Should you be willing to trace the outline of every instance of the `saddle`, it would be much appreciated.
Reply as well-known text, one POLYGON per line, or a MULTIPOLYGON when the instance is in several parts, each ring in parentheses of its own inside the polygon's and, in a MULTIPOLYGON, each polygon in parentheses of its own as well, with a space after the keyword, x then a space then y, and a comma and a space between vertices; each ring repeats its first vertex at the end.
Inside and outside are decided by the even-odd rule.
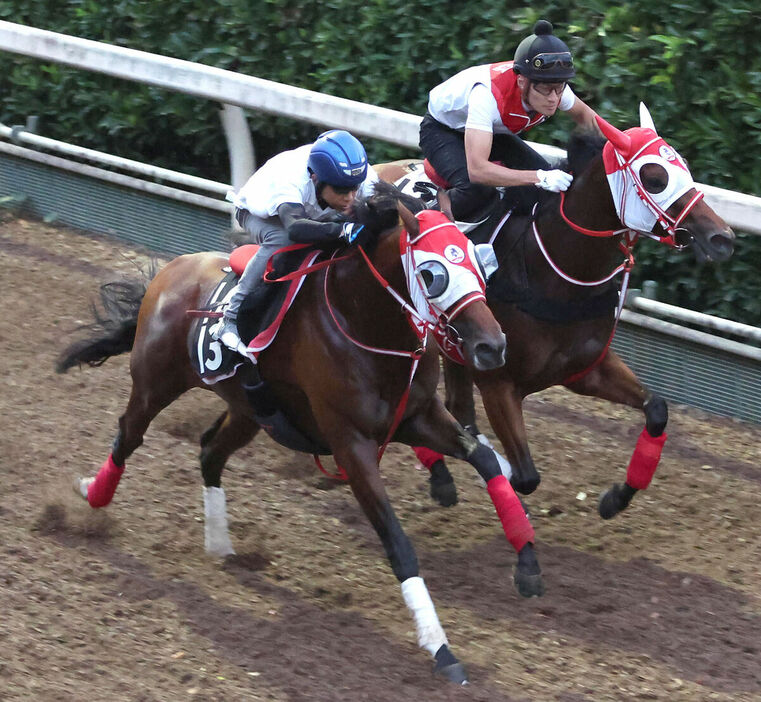
MULTIPOLYGON (((222 269, 225 274, 207 299, 203 312, 192 322, 188 338, 188 344, 191 360, 202 381, 209 385, 234 376, 243 366, 241 380, 251 406, 254 419, 278 443, 294 450, 317 455, 328 455, 330 450, 301 433, 276 404, 266 382, 261 378, 257 366, 246 360, 216 339, 211 332, 225 306, 235 292, 237 281, 251 258, 259 247, 255 245, 243 245, 230 253, 229 266, 222 269)), ((263 283, 256 292, 262 292, 241 304, 238 315, 238 327, 242 340, 249 345, 250 352, 256 357, 273 342, 286 314, 304 281, 305 276, 297 276, 289 281, 263 283)), ((283 252, 274 263, 269 277, 275 279, 290 271, 307 269, 320 255, 322 251, 310 248, 283 252)))
MULTIPOLYGON (((492 243, 511 215, 528 215, 535 205, 542 197, 544 193, 532 186, 517 186, 506 188, 496 188, 497 196, 468 219, 471 221, 456 221, 457 226, 474 244, 492 243)), ((397 187, 405 193, 423 200, 429 209, 438 209, 437 192, 439 188, 447 189, 452 186, 437 173, 427 158, 420 162, 413 162, 407 165, 409 173, 396 182, 397 187)))
MULTIPOLYGON (((244 361, 241 356, 220 343, 212 334, 215 324, 234 293, 237 282, 248 262, 258 249, 257 245, 248 244, 237 248, 230 254, 229 265, 221 269, 225 274, 208 297, 198 318, 191 326, 188 340, 190 356, 203 382, 211 384, 232 376, 244 361)), ((242 341, 249 346, 249 352, 255 358, 272 343, 290 306, 304 281, 304 277, 297 277, 291 280, 282 282, 265 282, 261 284, 255 294, 241 304, 238 315, 238 328, 242 341)), ((320 255, 321 251, 314 249, 286 251, 283 255, 275 254, 270 278, 275 279, 291 271, 306 268, 320 255)))

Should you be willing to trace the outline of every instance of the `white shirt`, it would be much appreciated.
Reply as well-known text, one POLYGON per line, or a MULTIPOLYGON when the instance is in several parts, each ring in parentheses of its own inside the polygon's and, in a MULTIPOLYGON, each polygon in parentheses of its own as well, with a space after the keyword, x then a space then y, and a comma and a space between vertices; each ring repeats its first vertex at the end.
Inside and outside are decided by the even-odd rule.
MULTIPOLYGON (((337 213, 333 208, 321 208, 318 202, 314 184, 307 169, 307 164, 312 145, 308 144, 295 149, 283 152, 271 158, 252 175, 238 193, 234 194, 232 200, 235 207, 247 210, 258 217, 264 218, 275 216, 279 207, 286 203, 302 204, 309 219, 324 221, 333 219, 337 213)), ((365 179, 359 188, 358 195, 365 196, 372 194, 372 185, 380 179, 374 169, 368 165, 368 171, 365 179)))
MULTIPOLYGON (((492 133, 511 133, 502 121, 496 99, 491 91, 490 64, 465 69, 434 88, 429 94, 428 112, 439 122, 455 130, 475 129, 492 133)), ((560 101, 558 109, 562 111, 569 111, 573 106, 577 97, 567 84, 560 101)), ((531 109, 525 103, 523 108, 531 109)))

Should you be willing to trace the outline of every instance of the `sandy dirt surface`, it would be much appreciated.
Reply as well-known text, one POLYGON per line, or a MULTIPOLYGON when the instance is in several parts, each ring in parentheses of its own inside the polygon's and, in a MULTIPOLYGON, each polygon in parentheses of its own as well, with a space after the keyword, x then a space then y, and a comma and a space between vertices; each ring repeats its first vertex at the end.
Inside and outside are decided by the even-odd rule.
POLYGON ((668 440, 654 484, 616 519, 604 523, 595 512, 598 494, 621 479, 643 421, 639 413, 554 389, 528 400, 526 413, 535 461, 544 476, 539 490, 529 498, 547 590, 543 599, 524 600, 513 590, 511 573, 515 560, 486 493, 467 464, 451 461, 461 500, 448 510, 431 503, 425 478, 408 448, 390 447, 381 470, 398 515, 417 548, 421 568, 454 651, 468 667, 472 684, 464 690, 433 677, 429 657, 416 646, 412 623, 378 541, 347 487, 322 478, 308 456, 293 454, 263 436, 231 459, 224 478, 236 555, 220 562, 204 555, 198 439, 223 408, 213 392, 192 391, 158 417, 130 462, 112 505, 96 512, 72 493, 73 478, 95 473, 106 457, 129 392, 128 357, 113 359, 102 367, 55 375, 53 362, 78 323, 89 321, 89 306, 101 282, 130 272, 143 257, 113 242, 6 215, 0 225, 0 277, 6 306, 0 325, 3 376, 0 451, 0 700, 106 700, 439 701, 761 700, 761 428, 672 405, 668 440))

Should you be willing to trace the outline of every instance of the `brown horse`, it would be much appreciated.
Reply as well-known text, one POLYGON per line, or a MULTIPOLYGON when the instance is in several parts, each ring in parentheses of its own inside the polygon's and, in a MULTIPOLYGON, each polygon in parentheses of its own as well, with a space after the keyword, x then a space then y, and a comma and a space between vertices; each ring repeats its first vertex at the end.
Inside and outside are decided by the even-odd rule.
MULTIPOLYGON (((636 492, 649 486, 666 439, 667 407, 665 399, 646 390, 631 370, 609 346, 615 331, 621 297, 614 273, 627 274, 633 264, 632 247, 638 235, 652 236, 672 246, 692 245, 698 261, 724 261, 732 255, 734 232, 703 200, 680 156, 658 136, 646 107, 640 106, 641 127, 622 132, 598 117, 598 124, 609 143, 595 135, 574 135, 567 154, 574 181, 567 193, 544 195, 532 213, 509 217, 506 223, 498 215, 486 223, 500 222, 490 227, 500 268, 489 282, 488 303, 508 337, 508 361, 502 368, 471 373, 445 362, 446 407, 476 435, 472 380, 479 388, 487 415, 510 463, 504 470, 516 490, 529 495, 541 481, 529 451, 521 401, 529 395, 555 385, 564 385, 572 391, 643 410, 646 421, 630 462, 625 483, 615 484, 600 496, 599 514, 607 520, 626 508, 636 492)), ((431 481, 432 495, 443 503, 456 501, 452 479, 442 461, 426 460, 437 467, 431 481)), ((377 167, 382 179, 410 179, 409 167, 397 162, 377 167)))
MULTIPOLYGON (((388 441, 427 445, 472 464, 485 480, 508 539, 519 553, 514 581, 523 595, 542 594, 541 576, 534 552, 532 529, 513 489, 500 472, 497 458, 459 425, 436 395, 440 359, 435 345, 426 345, 429 330, 446 333, 469 367, 484 372, 501 366, 505 358, 505 336, 485 303, 485 281, 472 243, 439 212, 423 211, 414 216, 400 201, 416 209, 421 203, 384 183, 368 201, 357 203, 356 218, 365 224, 362 245, 334 254, 333 263, 308 275, 271 345, 259 355, 258 369, 269 390, 269 399, 313 445, 326 447, 346 473, 351 489, 380 538, 415 621, 419 643, 434 656, 436 671, 457 682, 466 682, 465 670, 449 649, 431 599, 419 573, 416 555, 390 504, 379 471, 380 454, 388 441)), ((202 384, 187 352, 191 322, 188 311, 203 307, 228 263, 228 255, 210 252, 178 257, 165 266, 144 290, 118 289, 122 299, 106 306, 111 314, 101 320, 101 331, 65 350, 58 362, 60 372, 83 361, 95 366, 112 356, 131 350, 132 392, 110 455, 95 478, 82 479, 77 488, 93 507, 110 503, 127 458, 136 450, 155 415, 192 387, 211 387, 227 404, 227 409, 201 439, 207 550, 220 555, 232 554, 221 475, 228 456, 251 440, 266 422, 254 420, 246 389, 248 363, 233 377, 209 386, 202 384)))

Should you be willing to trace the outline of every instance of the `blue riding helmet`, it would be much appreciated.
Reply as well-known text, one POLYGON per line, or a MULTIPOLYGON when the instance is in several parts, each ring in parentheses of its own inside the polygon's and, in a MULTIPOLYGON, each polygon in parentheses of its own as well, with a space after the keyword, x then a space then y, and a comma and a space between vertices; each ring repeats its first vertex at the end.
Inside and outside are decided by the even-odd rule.
POLYGON ((366 152, 360 141, 348 132, 343 130, 331 130, 320 135, 312 147, 307 164, 309 169, 317 176, 318 182, 341 188, 357 188, 365 179, 368 167, 366 152))

